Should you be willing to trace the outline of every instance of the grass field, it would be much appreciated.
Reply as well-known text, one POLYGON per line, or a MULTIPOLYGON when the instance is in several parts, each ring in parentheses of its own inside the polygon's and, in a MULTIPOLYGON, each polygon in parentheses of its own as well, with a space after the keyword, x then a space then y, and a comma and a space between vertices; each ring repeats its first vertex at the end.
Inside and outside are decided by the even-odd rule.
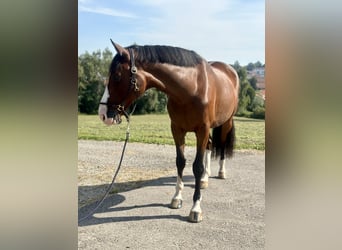
MULTIPOLYGON (((167 114, 159 115, 137 115, 131 117, 130 130, 130 141, 135 142, 161 144, 169 144, 173 145, 174 143, 170 127, 170 120, 167 114)), ((78 138, 81 139, 104 140, 119 141, 124 141, 126 137, 126 132, 127 124, 125 120, 119 125, 109 126, 104 125, 97 115, 78 115, 78 138)), ((248 149, 265 150, 265 121, 261 120, 235 117, 236 137, 236 149, 248 149)), ((186 145, 195 146, 195 137, 194 133, 188 133, 186 137, 186 145)))

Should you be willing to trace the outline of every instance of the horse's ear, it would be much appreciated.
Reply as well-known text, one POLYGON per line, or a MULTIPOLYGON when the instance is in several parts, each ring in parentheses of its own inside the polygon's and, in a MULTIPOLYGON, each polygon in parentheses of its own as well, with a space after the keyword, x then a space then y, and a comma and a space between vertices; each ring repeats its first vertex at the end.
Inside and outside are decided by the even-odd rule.
POLYGON ((112 44, 113 44, 114 47, 118 54, 125 59, 127 59, 129 61, 130 58, 129 53, 127 50, 118 44, 112 41, 112 39, 110 39, 112 44))

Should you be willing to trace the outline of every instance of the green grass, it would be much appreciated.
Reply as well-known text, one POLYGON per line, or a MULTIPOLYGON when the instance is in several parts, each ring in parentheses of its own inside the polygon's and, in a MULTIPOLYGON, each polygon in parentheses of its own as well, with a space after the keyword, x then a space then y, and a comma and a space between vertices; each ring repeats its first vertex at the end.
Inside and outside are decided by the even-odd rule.
MULTIPOLYGON (((159 115, 149 114, 151 115, 136 115, 131 117, 130 130, 130 142, 135 142, 159 144, 167 144, 174 145, 174 143, 170 127, 170 120, 167 114, 159 115)), ((126 132, 127 124, 125 120, 119 125, 107 126, 101 122, 97 115, 78 115, 78 138, 81 139, 104 140, 119 141, 124 141, 126 137, 126 132)), ((236 145, 236 149, 250 149, 265 150, 265 121, 261 120, 235 117, 236 136, 237 138, 236 145)), ((196 144, 194 133, 188 133, 186 137, 186 144, 192 146, 196 144)))

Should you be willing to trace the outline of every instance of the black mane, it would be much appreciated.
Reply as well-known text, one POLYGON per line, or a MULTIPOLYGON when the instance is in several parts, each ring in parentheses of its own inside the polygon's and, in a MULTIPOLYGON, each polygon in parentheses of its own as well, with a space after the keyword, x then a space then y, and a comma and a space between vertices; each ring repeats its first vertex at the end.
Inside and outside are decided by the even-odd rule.
MULTIPOLYGON (((131 45, 125 49, 133 49, 136 56, 135 60, 141 63, 164 63, 178 66, 189 67, 193 67, 201 63, 203 59, 196 52, 177 47, 168 46, 160 45, 144 45, 146 46, 131 45)), ((116 66, 121 60, 120 56, 117 54, 114 58, 111 64, 110 69, 112 73, 116 66)))
POLYGON ((174 65, 178 66, 191 67, 195 66, 201 63, 202 59, 196 52, 177 47, 165 46, 158 45, 152 46, 147 45, 143 46, 132 45, 126 48, 133 48, 137 54, 136 60, 142 63, 165 63, 174 65))

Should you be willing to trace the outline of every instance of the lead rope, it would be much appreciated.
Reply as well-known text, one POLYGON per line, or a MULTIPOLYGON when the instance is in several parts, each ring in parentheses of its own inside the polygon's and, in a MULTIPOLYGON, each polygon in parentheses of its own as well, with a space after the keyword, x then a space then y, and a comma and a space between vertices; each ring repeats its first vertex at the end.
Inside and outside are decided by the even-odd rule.
POLYGON ((111 190, 114 185, 115 180, 120 170, 126 147, 127 143, 129 139, 130 131, 130 117, 133 113, 136 107, 136 104, 135 104, 131 112, 127 117, 126 115, 127 121, 126 138, 124 143, 122 152, 119 163, 114 175, 111 183, 106 192, 102 198, 98 203, 95 208, 90 211, 87 215, 82 218, 78 220, 78 224, 79 223, 87 218, 91 215, 101 206, 103 202, 107 197, 111 190))

